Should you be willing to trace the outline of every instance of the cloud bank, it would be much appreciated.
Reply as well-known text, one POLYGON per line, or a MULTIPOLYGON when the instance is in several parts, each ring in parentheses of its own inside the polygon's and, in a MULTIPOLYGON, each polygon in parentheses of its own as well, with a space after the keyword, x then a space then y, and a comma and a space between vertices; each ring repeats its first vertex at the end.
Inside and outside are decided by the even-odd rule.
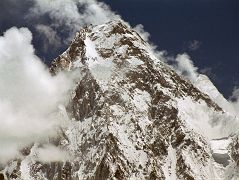
MULTIPOLYGON (((46 16, 50 19, 45 26, 43 30, 43 24, 36 24, 35 27, 38 30, 40 26, 40 31, 37 32, 44 34, 46 39, 49 39, 49 34, 51 34, 58 39, 62 36, 61 42, 67 44, 75 36, 76 32, 80 30, 83 27, 90 24, 96 25, 105 23, 111 20, 121 19, 121 17, 115 13, 111 11, 109 7, 105 3, 99 2, 95 0, 39 0, 32 0, 34 3, 33 7, 30 10, 26 18, 31 21, 40 17, 46 16)), ((54 45, 53 41, 50 41, 49 45, 54 45)), ((54 44, 58 45, 59 40, 54 44)))
POLYGON ((68 97, 69 91, 73 84, 72 78, 65 74, 59 74, 56 76, 52 77, 47 68, 34 53, 34 49, 31 43, 32 39, 32 33, 26 28, 19 28, 13 27, 4 33, 0 38, 0 120, 0 162, 3 163, 19 155, 19 150, 30 143, 56 134, 56 128, 62 124, 57 116, 58 106, 65 103, 68 97))

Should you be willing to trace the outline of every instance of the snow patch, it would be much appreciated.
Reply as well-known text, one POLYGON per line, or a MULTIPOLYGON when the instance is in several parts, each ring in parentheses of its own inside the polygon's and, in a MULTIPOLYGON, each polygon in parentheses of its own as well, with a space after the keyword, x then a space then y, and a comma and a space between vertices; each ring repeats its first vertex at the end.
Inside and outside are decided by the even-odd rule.
POLYGON ((91 41, 89 37, 86 37, 85 41, 84 41, 86 49, 86 54, 88 66, 92 74, 99 83, 101 85, 105 88, 107 84, 110 80, 113 72, 114 66, 114 64, 111 59, 106 59, 108 60, 103 59, 98 53, 96 49, 95 44, 93 41, 91 41))
POLYGON ((194 102, 190 97, 186 97, 183 99, 177 99, 178 112, 178 116, 183 120, 186 122, 187 126, 188 127, 192 129, 196 132, 203 135, 205 137, 209 139, 216 139, 229 136, 233 130, 232 131, 233 127, 234 126, 238 127, 233 117, 231 117, 224 113, 217 112, 208 107, 206 103, 203 101, 194 102))
POLYGON ((136 89, 133 96, 133 102, 137 109, 142 112, 147 112, 149 107, 149 103, 151 102, 151 97, 149 93, 145 91, 142 91, 138 89, 136 89))
POLYGON ((165 179, 168 180, 175 180, 177 179, 176 172, 176 167, 177 159, 176 150, 170 145, 168 148, 168 154, 166 158, 165 163, 162 167, 163 173, 164 171, 165 179))

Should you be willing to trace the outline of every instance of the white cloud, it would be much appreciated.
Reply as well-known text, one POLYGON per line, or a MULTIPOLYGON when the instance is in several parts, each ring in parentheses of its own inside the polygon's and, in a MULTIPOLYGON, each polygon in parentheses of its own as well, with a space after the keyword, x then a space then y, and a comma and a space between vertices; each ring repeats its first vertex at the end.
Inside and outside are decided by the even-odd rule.
POLYGON ((198 77, 198 75, 199 75, 197 71, 198 69, 199 68, 195 67, 193 62, 190 58, 186 53, 182 54, 179 54, 175 59, 176 64, 174 66, 175 70, 180 74, 184 76, 190 80, 191 82, 195 82, 198 77))
POLYGON ((18 155, 18 150, 22 147, 27 145, 30 143, 46 137, 55 135, 56 129, 60 124, 57 114, 58 106, 65 103, 67 101, 68 93, 73 84, 72 78, 70 78, 65 74, 60 74, 54 77, 49 73, 48 69, 34 53, 34 49, 31 43, 32 35, 30 31, 26 28, 20 28, 20 29, 13 27, 5 32, 0 38, 0 120, 0 162, 4 162, 18 155))
POLYGON ((95 0, 42 0, 32 0, 34 4, 29 13, 29 18, 40 17, 45 15, 49 15, 51 22, 47 25, 55 28, 59 34, 66 30, 69 32, 69 36, 66 42, 70 41, 74 37, 76 32, 78 31, 84 26, 91 24, 95 25, 98 24, 102 24, 111 20, 120 19, 120 16, 111 11, 109 7, 105 4, 101 2, 98 2, 95 0))
POLYGON ((168 53, 164 50, 160 51, 156 48, 158 47, 150 41, 150 33, 145 30, 143 25, 141 24, 137 24, 139 25, 136 25, 133 29, 141 36, 143 40, 149 44, 149 47, 150 49, 156 57, 162 61, 166 62, 165 55, 168 53))
MULTIPOLYGON (((50 20, 47 24, 35 24, 35 28, 43 35, 45 35, 45 39, 44 50, 50 47, 54 47, 54 42, 56 48, 60 42, 67 44, 72 40, 76 33, 78 31, 85 26, 92 24, 97 25, 105 23, 112 20, 123 20, 120 16, 111 10, 109 6, 102 2, 98 2, 97 0, 31 0, 35 3, 28 13, 27 19, 35 23, 33 20, 35 18, 43 17, 47 15, 50 20), (62 36, 62 34, 63 34, 69 37, 62 36), (52 38, 49 36, 52 35, 52 38), (62 39, 57 38, 61 37, 62 39)), ((158 51, 156 45, 149 41, 150 34, 144 30, 144 25, 140 24, 136 26, 135 25, 134 30, 138 32, 143 39, 150 44, 150 48, 159 59, 164 60, 165 51, 158 51)))
POLYGON ((142 38, 147 42, 148 42, 150 37, 150 33, 148 33, 148 32, 144 30, 144 26, 141 24, 139 24, 135 26, 134 29, 137 33, 139 33, 142 38))
POLYGON ((58 147, 54 146, 50 144, 46 144, 42 146, 44 147, 38 147, 34 149, 36 156, 36 160, 42 162, 42 163, 53 162, 66 161, 71 159, 71 157, 68 152, 63 150, 58 147))
MULTIPOLYGON (((206 94, 215 102, 225 111, 230 113, 231 115, 238 116, 239 114, 239 88, 235 88, 229 100, 226 100, 223 96, 214 85, 209 78, 205 75, 199 74, 198 69, 194 64, 190 57, 185 52, 184 54, 180 54, 175 58, 170 58, 170 59, 173 63, 173 67, 176 72, 181 75, 187 79, 198 88, 202 92, 206 94)), ((211 71, 211 68, 209 68, 201 70, 201 72, 206 71, 211 71)))

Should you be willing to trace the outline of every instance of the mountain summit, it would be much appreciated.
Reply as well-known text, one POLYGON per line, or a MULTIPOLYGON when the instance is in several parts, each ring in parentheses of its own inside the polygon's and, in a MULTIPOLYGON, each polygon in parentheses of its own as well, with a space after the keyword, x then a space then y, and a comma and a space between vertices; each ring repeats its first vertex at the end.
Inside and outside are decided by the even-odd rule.
POLYGON ((35 148, 40 145, 33 145, 25 149, 22 160, 15 160, 9 163, 3 172, 10 179, 35 179, 64 180, 93 179, 97 180, 116 179, 130 179, 134 180, 143 179, 157 180, 162 179, 172 180, 176 179, 187 180, 215 180, 236 178, 239 141, 237 136, 231 134, 235 119, 206 95, 193 85, 175 72, 171 67, 167 65, 159 58, 155 56, 153 51, 137 32, 121 21, 113 21, 106 24, 86 27, 79 31, 69 47, 64 53, 54 60, 50 68, 51 74, 56 74, 61 71, 79 71, 79 79, 72 91, 71 100, 66 107, 61 107, 61 113, 66 124, 59 133, 59 137, 50 141, 73 156, 65 162, 57 162, 43 163, 36 160, 35 148))

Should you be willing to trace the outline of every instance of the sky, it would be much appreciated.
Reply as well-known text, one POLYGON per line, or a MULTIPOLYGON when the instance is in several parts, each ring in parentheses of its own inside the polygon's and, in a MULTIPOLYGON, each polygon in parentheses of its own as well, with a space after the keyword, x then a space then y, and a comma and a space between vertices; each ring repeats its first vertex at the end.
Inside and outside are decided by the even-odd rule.
MULTIPOLYGON (((157 45, 159 50, 166 50, 170 56, 175 56, 179 53, 185 53, 189 54, 194 63, 199 69, 200 72, 207 74, 216 86, 227 98, 232 94, 233 88, 239 86, 239 61, 237 53, 239 50, 239 0, 183 0, 179 1, 173 0, 101 0, 110 6, 112 10, 121 15, 125 21, 129 22, 133 26, 138 24, 142 24, 147 32, 151 34, 150 41, 157 45)), ((41 24, 47 24, 50 20, 49 16, 29 17, 29 9, 33 6, 33 1, 29 0, 22 0, 19 6, 19 1, 11 0, 0 0, 0 35, 12 26, 23 27, 28 27, 33 34, 33 43, 37 54, 46 64, 50 64, 51 60, 56 57, 67 48, 69 42, 66 43, 58 42, 58 46, 53 48, 45 45, 46 41, 38 31, 44 29, 40 25, 37 30, 33 21, 36 21, 41 24)), ((66 32, 62 32, 61 36, 67 36, 66 32)))

